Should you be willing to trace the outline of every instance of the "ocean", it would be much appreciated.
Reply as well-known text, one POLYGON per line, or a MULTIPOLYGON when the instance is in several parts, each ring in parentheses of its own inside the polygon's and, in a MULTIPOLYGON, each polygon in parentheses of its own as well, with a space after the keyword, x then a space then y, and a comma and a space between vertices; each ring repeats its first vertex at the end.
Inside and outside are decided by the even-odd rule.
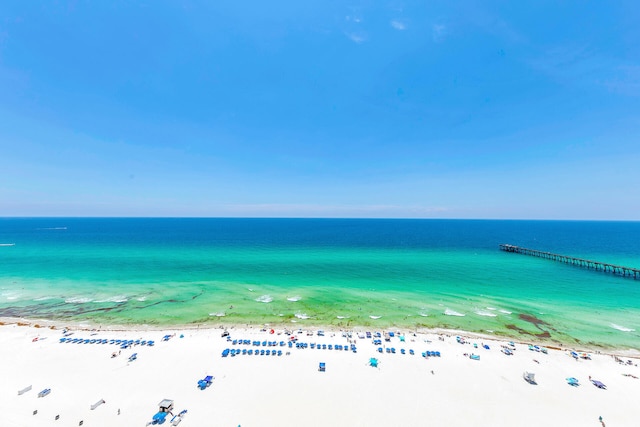
POLYGON ((43 319, 103 326, 144 325, 163 326, 238 324, 279 324, 292 328, 316 326, 383 328, 449 328, 532 341, 610 348, 640 348, 640 281, 533 257, 499 251, 499 244, 505 243, 640 269, 640 222, 476 220, 155 218, 4 218, 0 220, 0 317, 43 319))

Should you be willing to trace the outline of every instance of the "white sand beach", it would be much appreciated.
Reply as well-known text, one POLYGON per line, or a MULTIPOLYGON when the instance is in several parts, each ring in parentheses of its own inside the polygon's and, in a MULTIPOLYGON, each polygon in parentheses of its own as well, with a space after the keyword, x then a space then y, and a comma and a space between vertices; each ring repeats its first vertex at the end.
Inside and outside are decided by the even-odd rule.
MULTIPOLYGON (((287 335, 281 327, 264 331, 259 328, 228 328, 231 339, 278 342, 276 346, 236 344, 222 336, 222 328, 161 330, 120 330, 69 328, 66 339, 107 339, 107 344, 59 343, 63 335, 62 325, 55 328, 9 323, 0 326, 0 403, 0 425, 13 427, 30 426, 89 426, 144 426, 150 423, 162 399, 174 400, 173 414, 188 410, 180 426, 218 426, 222 427, 287 426, 601 426, 600 417, 606 426, 637 426, 640 422, 638 353, 625 354, 617 362, 612 355, 590 353, 591 359, 573 358, 567 350, 549 349, 547 353, 529 350, 528 343, 516 343, 514 355, 505 355, 500 348, 508 343, 467 334, 466 344, 457 342, 455 333, 397 331, 394 337, 375 346, 371 339, 357 337, 366 329, 349 331, 358 351, 280 346, 280 341, 289 342, 293 335, 299 343, 349 346, 349 338, 340 331, 327 331, 319 337, 315 328, 287 335), (109 340, 155 340, 154 346, 138 345, 123 349, 109 340), (214 377, 212 384, 202 391, 196 384, 208 374, 214 377), (536 385, 528 384, 523 378, 523 371, 535 372, 536 385), (282 355, 255 355, 256 350, 282 351, 282 355), (223 349, 239 349, 239 355, 222 357, 223 349), (567 377, 576 377, 581 385, 574 387, 567 384, 567 377), (606 390, 595 387, 588 377, 606 384, 606 390), (438 351, 440 356, 422 357, 425 351, 438 351), (378 368, 369 366, 370 357, 379 360, 378 368), (319 372, 319 362, 326 363, 326 372, 319 372), (37 397, 43 389, 51 389, 47 396, 37 397), (101 400, 105 402, 93 410, 89 407, 101 400), (30 386, 31 390, 19 395, 18 391, 30 386), (479 361, 464 355, 479 354, 479 361), (393 346, 396 354, 385 351, 393 346), (128 361, 134 352, 138 359, 128 361)), ((171 425, 171 413, 163 425, 171 425)))

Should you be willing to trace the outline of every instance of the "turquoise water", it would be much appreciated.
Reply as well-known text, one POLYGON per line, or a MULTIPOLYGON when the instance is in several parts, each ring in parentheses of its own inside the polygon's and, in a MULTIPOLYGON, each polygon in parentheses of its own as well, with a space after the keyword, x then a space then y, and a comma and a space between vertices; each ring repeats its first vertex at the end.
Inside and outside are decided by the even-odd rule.
POLYGON ((11 218, 0 220, 0 243, 13 246, 0 246, 0 316, 109 324, 185 325, 218 323, 358 326, 442 327, 569 344, 577 343, 609 347, 640 348, 640 281, 577 268, 556 262, 499 251, 498 244, 506 243, 638 268, 640 263, 640 222, 624 222, 416 220, 267 219, 169 219, 11 218))

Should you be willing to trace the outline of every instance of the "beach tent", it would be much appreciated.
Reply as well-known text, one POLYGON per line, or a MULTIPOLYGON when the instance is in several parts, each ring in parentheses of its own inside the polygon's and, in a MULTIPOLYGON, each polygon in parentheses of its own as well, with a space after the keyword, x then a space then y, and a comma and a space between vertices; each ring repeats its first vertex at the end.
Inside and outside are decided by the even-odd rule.
POLYGON ((535 380, 535 374, 531 372, 525 371, 523 374, 523 378, 529 383, 534 385, 537 384, 535 380))

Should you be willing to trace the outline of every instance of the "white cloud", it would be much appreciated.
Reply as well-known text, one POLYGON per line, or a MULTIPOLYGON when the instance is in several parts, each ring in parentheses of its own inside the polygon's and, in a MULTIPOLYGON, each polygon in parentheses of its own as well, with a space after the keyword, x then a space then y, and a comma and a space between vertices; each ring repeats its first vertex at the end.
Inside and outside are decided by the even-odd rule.
POLYGON ((360 44, 366 41, 367 39, 366 35, 363 33, 345 33, 349 39, 358 44, 360 44))
POLYGON ((401 31, 407 29, 406 24, 398 20, 392 20, 391 22, 391 26, 396 29, 401 31))
POLYGON ((433 40, 437 42, 443 40, 447 33, 447 27, 443 24, 434 24, 432 27, 432 32, 433 40))

